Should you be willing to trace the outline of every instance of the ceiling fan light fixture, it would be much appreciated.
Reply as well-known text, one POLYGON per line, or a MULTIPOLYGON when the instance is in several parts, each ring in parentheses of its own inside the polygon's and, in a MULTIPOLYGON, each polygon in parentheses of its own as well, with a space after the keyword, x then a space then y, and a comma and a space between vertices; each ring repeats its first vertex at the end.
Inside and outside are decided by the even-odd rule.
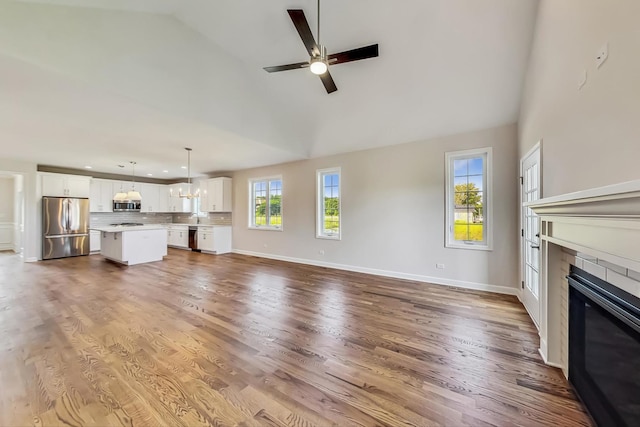
POLYGON ((313 74, 320 75, 324 74, 328 70, 328 66, 326 62, 321 58, 315 58, 311 60, 310 65, 310 70, 313 74))

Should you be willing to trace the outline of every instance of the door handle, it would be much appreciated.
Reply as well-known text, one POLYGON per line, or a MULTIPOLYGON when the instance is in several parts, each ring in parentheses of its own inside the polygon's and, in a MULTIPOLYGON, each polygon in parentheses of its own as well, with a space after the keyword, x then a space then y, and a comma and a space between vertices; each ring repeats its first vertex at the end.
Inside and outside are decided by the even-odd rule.
POLYGON ((539 245, 531 245, 530 247, 533 249, 538 249, 539 251, 540 247, 539 245))

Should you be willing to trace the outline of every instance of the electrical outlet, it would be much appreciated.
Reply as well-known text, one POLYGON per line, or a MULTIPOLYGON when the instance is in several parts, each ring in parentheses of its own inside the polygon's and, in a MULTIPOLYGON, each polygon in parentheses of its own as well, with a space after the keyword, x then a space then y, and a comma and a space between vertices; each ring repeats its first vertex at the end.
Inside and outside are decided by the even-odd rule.
POLYGON ((596 57, 596 62, 597 68, 600 68, 605 61, 607 60, 608 56, 608 43, 605 43, 600 49, 597 54, 596 57))
POLYGON ((324 250, 320 250, 317 252, 321 255, 324 255, 325 253, 325 251, 324 250))
POLYGON ((439 269, 445 269, 445 265, 443 264, 436 264, 436 268, 439 269))
POLYGON ((263 244, 264 248, 267 248, 268 247, 267 243, 265 243, 263 244))

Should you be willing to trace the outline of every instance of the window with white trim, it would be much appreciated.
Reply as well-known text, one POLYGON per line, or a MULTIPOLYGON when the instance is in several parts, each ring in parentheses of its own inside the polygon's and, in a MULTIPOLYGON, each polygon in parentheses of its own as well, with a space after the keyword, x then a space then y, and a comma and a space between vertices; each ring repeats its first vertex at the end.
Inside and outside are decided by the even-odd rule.
POLYGON ((317 208, 316 217, 317 221, 316 228, 316 238, 341 239, 341 172, 340 168, 327 169, 317 170, 317 208))
POLYGON ((492 242, 492 149, 490 147, 484 148, 446 153, 446 228, 446 247, 457 248, 492 250, 492 242))
POLYGON ((254 179, 249 181, 250 191, 250 220, 249 227, 260 229, 282 230, 282 177, 272 177, 274 178, 254 179))

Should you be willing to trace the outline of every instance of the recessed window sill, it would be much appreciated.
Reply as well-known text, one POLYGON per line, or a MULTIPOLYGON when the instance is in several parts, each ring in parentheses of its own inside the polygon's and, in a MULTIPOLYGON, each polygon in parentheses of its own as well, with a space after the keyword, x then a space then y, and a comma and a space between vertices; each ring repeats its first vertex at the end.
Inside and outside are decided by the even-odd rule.
POLYGON ((249 226, 248 229, 253 230, 272 231, 283 231, 282 227, 276 227, 262 226, 256 227, 258 226, 249 226))
POLYGON ((333 240, 341 240, 341 236, 338 234, 336 235, 316 235, 317 240, 318 239, 333 240))
POLYGON ((445 248, 462 249, 475 250, 488 251, 492 251, 492 247, 487 245, 476 244, 468 243, 470 244, 460 243, 449 243, 445 244, 445 248))

